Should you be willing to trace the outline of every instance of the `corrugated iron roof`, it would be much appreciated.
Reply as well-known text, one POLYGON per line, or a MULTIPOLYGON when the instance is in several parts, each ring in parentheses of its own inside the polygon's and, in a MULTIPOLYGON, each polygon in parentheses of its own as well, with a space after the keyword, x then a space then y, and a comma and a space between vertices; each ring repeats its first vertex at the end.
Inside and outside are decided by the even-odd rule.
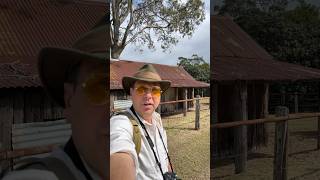
MULTIPOLYGON (((172 82, 171 87, 209 87, 208 83, 201 82, 196 80, 181 67, 165 65, 149 63, 153 65, 163 80, 169 80, 172 82)), ((121 89, 123 88, 121 83, 124 76, 131 76, 138 71, 138 69, 142 67, 143 65, 147 63, 148 62, 138 62, 122 60, 118 60, 120 61, 111 61, 110 66, 110 89, 121 89)))
POLYGON ((303 66, 274 60, 272 56, 269 54, 235 23, 230 17, 211 16, 211 55, 212 59, 211 64, 211 78, 216 81, 250 80, 265 80, 269 81, 286 80, 294 81, 299 80, 316 79, 320 79, 320 70, 312 68, 303 67, 303 66))
MULTIPOLYGON (((25 87, 40 86, 39 80, 34 80, 28 76, 23 77, 19 74, 9 77, 7 73, 6 67, 9 67, 12 62, 17 62, 21 63, 21 67, 32 67, 28 70, 20 70, 23 72, 31 73, 32 78, 38 75, 35 66, 37 59, 37 55, 41 48, 46 46, 65 47, 69 47, 83 34, 93 27, 97 21, 101 19, 107 12, 107 3, 84 1, 72 1, 70 2, 58 0, 8 0, 0 0, 0 64, 10 63, 6 65, 0 65, 0 88, 7 87, 25 87)), ((15 73, 15 70, 9 73, 15 73)))

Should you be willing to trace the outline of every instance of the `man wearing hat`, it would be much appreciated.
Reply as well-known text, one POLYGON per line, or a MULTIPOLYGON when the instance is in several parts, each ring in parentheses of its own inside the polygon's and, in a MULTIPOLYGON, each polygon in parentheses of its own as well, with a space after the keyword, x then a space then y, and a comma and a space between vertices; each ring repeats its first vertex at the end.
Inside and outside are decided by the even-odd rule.
POLYGON ((67 122, 71 123, 72 135, 64 147, 54 150, 49 157, 29 160, 24 163, 18 164, 18 171, 14 171, 8 174, 4 179, 7 180, 11 179, 54 180, 78 180, 107 179, 109 175, 108 166, 109 156, 108 158, 107 138, 109 131, 107 124, 108 110, 106 106, 107 102, 107 46, 107 35, 109 31, 105 18, 98 27, 97 26, 77 41, 70 49, 51 47, 43 48, 39 55, 39 76, 45 89, 49 94, 58 104, 64 108, 64 114, 67 122))
POLYGON ((167 138, 166 133, 162 125, 161 117, 155 110, 159 105, 162 93, 170 87, 170 81, 162 80, 153 66, 147 63, 132 76, 122 78, 122 84, 124 89, 131 97, 133 105, 123 113, 112 116, 110 120, 110 153, 111 179, 163 179, 165 174, 171 171, 171 163, 168 155, 167 138), (136 133, 140 133, 140 137, 138 137, 138 144, 135 135, 136 133), (135 125, 139 127, 138 132, 135 129, 135 125))

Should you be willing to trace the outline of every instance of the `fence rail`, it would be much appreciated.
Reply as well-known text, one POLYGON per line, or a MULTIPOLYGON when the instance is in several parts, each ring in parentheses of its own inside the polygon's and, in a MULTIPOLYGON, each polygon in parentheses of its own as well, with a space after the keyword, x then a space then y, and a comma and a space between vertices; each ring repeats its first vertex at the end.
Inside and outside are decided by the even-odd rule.
MULTIPOLYGON (((266 123, 276 123, 275 129, 274 162, 274 173, 273 180, 287 180, 287 164, 288 150, 287 146, 288 142, 288 121, 304 119, 309 118, 313 118, 317 117, 318 124, 317 137, 317 150, 320 150, 320 112, 314 113, 303 113, 289 114, 289 109, 283 106, 279 106, 277 110, 276 117, 270 117, 262 119, 248 120, 237 121, 222 123, 216 123, 211 126, 212 129, 219 129, 235 127, 241 127, 245 126, 266 123)), ((235 161, 235 166, 245 166, 241 168, 245 171, 246 169, 246 165, 247 157, 241 162, 235 161)), ((239 157, 243 153, 248 154, 244 150, 240 149, 239 157)))
MULTIPOLYGON (((15 142, 25 144, 21 141, 32 141, 32 139, 39 140, 43 141, 43 138, 46 138, 50 135, 51 140, 46 144, 38 144, 38 146, 34 143, 28 143, 28 146, 14 146, 13 150, 8 150, 0 151, 0 160, 10 160, 15 158, 19 158, 24 156, 28 156, 46 153, 50 152, 56 147, 66 141, 66 137, 69 137, 71 133, 69 124, 66 124, 64 120, 59 121, 49 122, 40 122, 24 124, 14 125, 13 130, 12 139, 17 139, 15 142), (58 129, 64 132, 62 139, 57 142, 52 139, 58 135, 54 133, 50 133, 53 129, 58 129), (39 139, 38 137, 43 137, 44 137, 39 139), (17 137, 21 138, 18 140, 17 137), (23 138, 20 137, 23 136, 23 138)), ((195 115, 194 122, 195 120, 195 129, 199 129, 200 127, 199 119, 201 118, 200 113, 202 109, 200 109, 200 101, 203 100, 209 101, 208 97, 201 98, 197 97, 198 98, 191 99, 174 101, 162 102, 161 105, 167 104, 182 103, 187 102, 194 101, 196 102, 195 115)), ((124 108, 119 109, 115 109, 114 111, 123 110, 124 108)))

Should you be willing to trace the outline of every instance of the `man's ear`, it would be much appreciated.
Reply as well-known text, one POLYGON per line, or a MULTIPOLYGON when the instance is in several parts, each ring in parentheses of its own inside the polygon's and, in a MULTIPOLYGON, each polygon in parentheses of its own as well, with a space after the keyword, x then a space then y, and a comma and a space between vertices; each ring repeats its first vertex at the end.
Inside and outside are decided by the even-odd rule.
POLYGON ((64 83, 64 98, 65 108, 69 108, 71 105, 71 101, 74 94, 74 85, 70 83, 64 83))

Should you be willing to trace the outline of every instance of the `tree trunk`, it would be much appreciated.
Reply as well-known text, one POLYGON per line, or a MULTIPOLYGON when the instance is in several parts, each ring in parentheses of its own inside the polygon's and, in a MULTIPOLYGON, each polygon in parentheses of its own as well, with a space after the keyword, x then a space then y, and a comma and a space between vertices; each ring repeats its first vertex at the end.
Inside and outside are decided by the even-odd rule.
POLYGON ((111 51, 111 58, 114 59, 119 59, 119 58, 121 54, 124 49, 124 47, 112 46, 111 51))

